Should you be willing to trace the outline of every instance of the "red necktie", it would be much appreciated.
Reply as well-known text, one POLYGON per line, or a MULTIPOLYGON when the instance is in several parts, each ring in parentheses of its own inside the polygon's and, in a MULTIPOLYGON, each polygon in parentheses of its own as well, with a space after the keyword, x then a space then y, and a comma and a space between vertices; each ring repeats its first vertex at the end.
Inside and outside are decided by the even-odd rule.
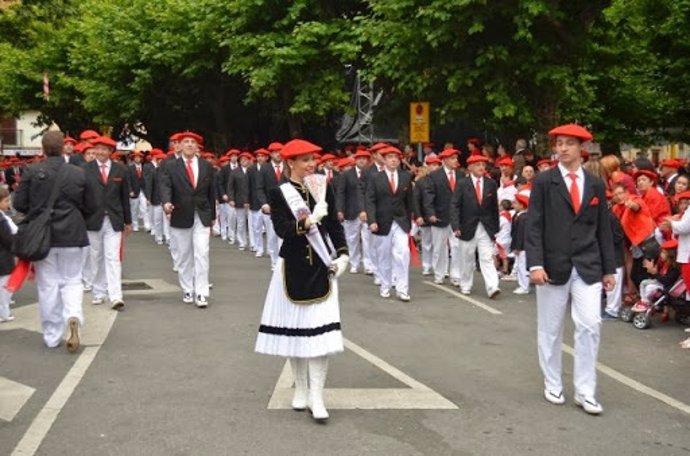
POLYGON ((277 182, 280 183, 282 175, 280 165, 279 163, 278 165, 276 165, 275 177, 277 182))
POLYGON ((328 170, 327 175, 327 179, 329 183, 332 179, 332 171, 330 170, 328 170))
POLYGON ((138 177, 141 178, 142 176, 142 172, 141 168, 137 166, 136 169, 138 177))
POLYGON ((391 174, 390 177, 389 181, 391 190, 394 195, 396 191, 395 178, 395 174, 391 174))
POLYGON ((482 203, 482 193, 481 188, 480 179, 478 179, 476 180, 475 189, 477 200, 480 206, 482 203))
POLYGON ((193 188, 195 188, 195 184, 194 173, 192 166, 192 159, 187 159, 186 162, 186 169, 188 178, 193 188))
POLYGON ((451 191, 452 192, 454 192, 456 187, 456 183, 455 178, 453 171, 450 171, 448 174, 448 178, 451 191))
POLYGON ((571 182, 570 194, 573 207, 575 213, 577 214, 579 211, 581 202, 580 201, 580 194, 579 189, 577 185, 577 175, 571 172, 567 175, 570 177, 572 184, 571 182))
POLYGON ((99 166, 101 166, 101 174, 102 180, 104 184, 107 184, 108 176, 106 170, 106 163, 103 163, 99 166))

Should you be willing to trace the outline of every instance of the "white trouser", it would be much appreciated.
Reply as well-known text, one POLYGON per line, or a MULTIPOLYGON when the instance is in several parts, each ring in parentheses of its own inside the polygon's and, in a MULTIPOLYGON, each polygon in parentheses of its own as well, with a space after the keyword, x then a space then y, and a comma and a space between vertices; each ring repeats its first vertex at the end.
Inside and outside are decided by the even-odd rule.
POLYGON ((60 248, 52 247, 45 259, 34 263, 42 329, 44 342, 49 347, 56 347, 63 339, 68 319, 74 317, 78 319, 81 326, 84 322, 82 307, 83 294, 82 277, 83 253, 83 247, 68 247, 60 248))
POLYGON ((224 202, 219 204, 218 218, 218 222, 220 231, 220 235, 222 240, 228 240, 229 220, 229 205, 224 202))
POLYGON ((517 281, 519 287, 525 290, 529 290, 530 283, 529 280, 529 272, 527 268, 526 255, 526 251, 519 251, 516 260, 515 264, 517 281))
POLYGON ((112 301, 118 299, 122 299, 121 272, 122 267, 120 259, 120 252, 122 240, 122 232, 118 232, 114 230, 108 216, 104 216, 103 225, 99 231, 87 231, 89 239, 91 254, 91 267, 94 271, 93 284, 93 298, 108 298, 112 301))
POLYGON ((83 272, 82 277, 82 281, 85 286, 92 286, 95 274, 94 270, 91 266, 91 247, 83 248, 83 267, 82 265, 83 272))
POLYGON ((264 231, 264 219, 260 210, 255 211, 250 209, 251 231, 253 234, 253 247, 256 252, 263 255, 265 249, 264 248, 263 229, 264 231))
POLYGON ((168 242, 170 239, 170 218, 168 215, 164 214, 163 221, 163 233, 165 237, 168 242))
POLYGON ((376 269, 376 265, 374 260, 376 257, 376 252, 373 241, 374 235, 370 231, 366 222, 362 223, 361 232, 362 245, 363 257, 363 261, 365 272, 375 273, 376 269))
POLYGON ((606 304, 605 311, 612 316, 618 316, 622 305, 622 297, 624 282, 624 267, 617 267, 615 275, 616 283, 612 291, 606 291, 606 304))
POLYGON ((494 249, 494 243, 489 236, 480 222, 472 239, 468 241, 460 240, 461 264, 462 271, 460 281, 461 290, 471 290, 473 285, 474 272, 475 266, 475 252, 478 252, 480 269, 484 280, 487 293, 488 294, 497 289, 499 281, 498 276, 493 259, 494 249))
POLYGON ((269 254, 271 258, 271 263, 272 269, 274 269, 279 257, 280 246, 282 245, 282 241, 277 235, 274 229, 270 215, 262 213, 262 218, 263 218, 266 231, 266 237, 267 249, 269 254))
POLYGON ((161 205, 156 205, 152 207, 152 232, 154 237, 156 241, 162 241, 164 234, 164 225, 163 227, 165 216, 161 205))
POLYGON ((228 237, 229 241, 235 243, 236 237, 238 218, 236 212, 236 208, 231 206, 227 203, 228 211, 228 237))
POLYGON ((376 236, 378 264, 378 271, 381 282, 380 291, 389 291, 395 278, 396 292, 408 294, 409 288, 409 266, 410 256, 408 235, 394 220, 390 232, 385 236, 376 236))
POLYGON ((9 306, 12 295, 5 287, 9 278, 9 275, 0 276, 0 320, 7 319, 10 315, 10 308, 9 306))
POLYGON ((574 379, 575 393, 589 397, 594 397, 596 388, 596 363, 600 339, 601 319, 600 309, 602 285, 601 280, 591 285, 585 283, 574 268, 568 281, 565 285, 555 285, 547 284, 536 287, 539 361, 544 377, 545 389, 555 393, 562 392, 562 345, 564 321, 568 303, 571 302, 571 316, 575 326, 574 339, 574 379))
POLYGON ((431 226, 420 226, 419 229, 421 237, 422 255, 422 269, 424 273, 431 272, 433 265, 433 242, 432 231, 431 226))
POLYGON ((183 292, 209 297, 209 246, 210 228, 203 225, 197 213, 195 211, 193 227, 185 229, 171 227, 171 239, 176 248, 178 257, 178 279, 183 292))
MULTIPOLYGON (((219 219, 217 216, 216 218, 213 222, 212 227, 212 231, 213 235, 220 235, 220 224, 219 219)), ((217 203, 215 203, 216 214, 220 214, 220 205, 217 203)))
POLYGON ((148 204, 147 202, 147 215, 151 225, 150 228, 150 234, 155 237, 154 228, 155 223, 154 216, 154 210, 155 206, 152 204, 148 204))
POLYGON ((461 273, 460 241, 455 236, 450 225, 445 227, 440 227, 432 226, 431 231, 433 250, 432 262, 433 266, 435 279, 442 280, 449 273, 451 280, 459 280, 461 273), (450 266, 449 263, 449 256, 450 258, 450 266))
POLYGON ((148 201, 144 192, 141 191, 138 198, 139 202, 139 216, 144 222, 144 226, 147 231, 151 230, 151 220, 148 209, 149 207, 148 201))
POLYGON ((235 213, 237 226, 236 231, 236 237, 238 244, 240 248, 246 247, 248 243, 247 232, 247 221, 248 219, 247 214, 248 210, 243 207, 235 207, 234 209, 235 213))
POLYGON ((350 258, 350 268, 357 269, 362 259, 363 242, 362 229, 366 225, 358 218, 354 218, 356 219, 343 221, 343 225, 350 258))
POLYGON ((139 223, 140 205, 140 201, 138 197, 134 198, 130 198, 130 209, 132 221, 132 230, 139 230, 139 223))

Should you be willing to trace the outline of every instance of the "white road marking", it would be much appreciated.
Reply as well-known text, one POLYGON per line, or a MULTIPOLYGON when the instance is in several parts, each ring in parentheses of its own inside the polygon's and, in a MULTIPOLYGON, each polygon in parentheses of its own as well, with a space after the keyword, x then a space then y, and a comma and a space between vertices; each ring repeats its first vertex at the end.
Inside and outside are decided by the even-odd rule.
POLYGON ((0 419, 6 421, 12 421, 24 405, 36 390, 33 388, 28 386, 8 379, 4 377, 0 377, 0 419))
MULTIPOLYGON (((80 355, 47 402, 33 421, 28 429, 13 451, 11 456, 27 456, 35 454, 43 440, 49 431, 64 406, 82 379, 100 349, 112 327, 118 312, 112 310, 107 306, 96 306, 84 303, 85 328, 81 335, 81 345, 85 347, 80 355)), ((17 309, 24 309, 28 307, 38 307, 37 303, 17 309)), ((35 314, 30 317, 36 321, 39 317, 35 314)), ((15 316, 19 313, 15 311, 15 316)))
MULTIPOLYGON (((627 386, 632 389, 649 396, 687 414, 690 414, 690 405, 684 403, 641 383, 623 374, 616 370, 601 363, 597 363, 597 370, 615 380, 627 386)), ((565 344, 562 344, 562 350, 566 353, 574 356, 575 352, 573 348, 565 344)))
MULTIPOLYGON (((381 359, 351 341, 344 339, 345 347, 409 387, 408 388, 325 388, 324 393, 324 398, 329 409, 458 409, 457 405, 451 402, 425 385, 417 381, 381 359)), ((267 409, 291 409, 293 375, 288 361, 284 366, 275 387, 267 409)))
POLYGON ((429 281, 424 281, 424 283, 443 291, 454 296, 464 300, 474 305, 483 309, 492 314, 501 316, 502 312, 494 308, 475 299, 462 294, 442 285, 439 285, 429 281))

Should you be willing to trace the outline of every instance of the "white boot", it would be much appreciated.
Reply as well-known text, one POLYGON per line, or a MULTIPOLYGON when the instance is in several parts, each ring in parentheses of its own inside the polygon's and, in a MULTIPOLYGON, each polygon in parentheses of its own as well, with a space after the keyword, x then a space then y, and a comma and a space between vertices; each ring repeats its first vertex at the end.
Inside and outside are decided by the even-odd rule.
POLYGON ((308 391, 308 380, 307 376, 308 366, 308 362, 306 358, 290 358, 290 364, 293 372, 295 389, 292 404, 292 409, 301 411, 307 409, 308 391))
POLYGON ((313 419, 320 422, 326 421, 329 417, 323 401, 323 391, 326 379, 328 367, 328 359, 325 355, 321 357, 311 358, 308 360, 309 364, 309 408, 312 414, 313 419))

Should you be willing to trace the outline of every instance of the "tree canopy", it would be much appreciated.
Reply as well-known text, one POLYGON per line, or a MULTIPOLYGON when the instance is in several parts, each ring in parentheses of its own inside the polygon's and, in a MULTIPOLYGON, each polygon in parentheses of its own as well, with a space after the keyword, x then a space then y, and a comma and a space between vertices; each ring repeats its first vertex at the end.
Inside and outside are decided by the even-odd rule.
POLYGON ((21 0, 0 3, 0 117, 29 109, 41 110, 44 122, 55 121, 68 131, 98 126, 146 125, 145 137, 160 144, 171 131, 190 128, 203 133, 215 149, 231 144, 253 146, 304 134, 332 143, 338 119, 348 108, 351 87, 346 84, 345 67, 355 67, 385 93, 387 121, 405 130, 408 102, 427 99, 432 105, 432 128, 459 122, 508 138, 542 132, 557 123, 576 121, 592 127, 598 139, 608 143, 644 143, 660 139, 689 140, 690 88, 685 80, 690 68, 690 0, 339 0, 196 0, 111 0, 21 0), (51 78, 50 100, 42 99, 43 73, 51 78))

